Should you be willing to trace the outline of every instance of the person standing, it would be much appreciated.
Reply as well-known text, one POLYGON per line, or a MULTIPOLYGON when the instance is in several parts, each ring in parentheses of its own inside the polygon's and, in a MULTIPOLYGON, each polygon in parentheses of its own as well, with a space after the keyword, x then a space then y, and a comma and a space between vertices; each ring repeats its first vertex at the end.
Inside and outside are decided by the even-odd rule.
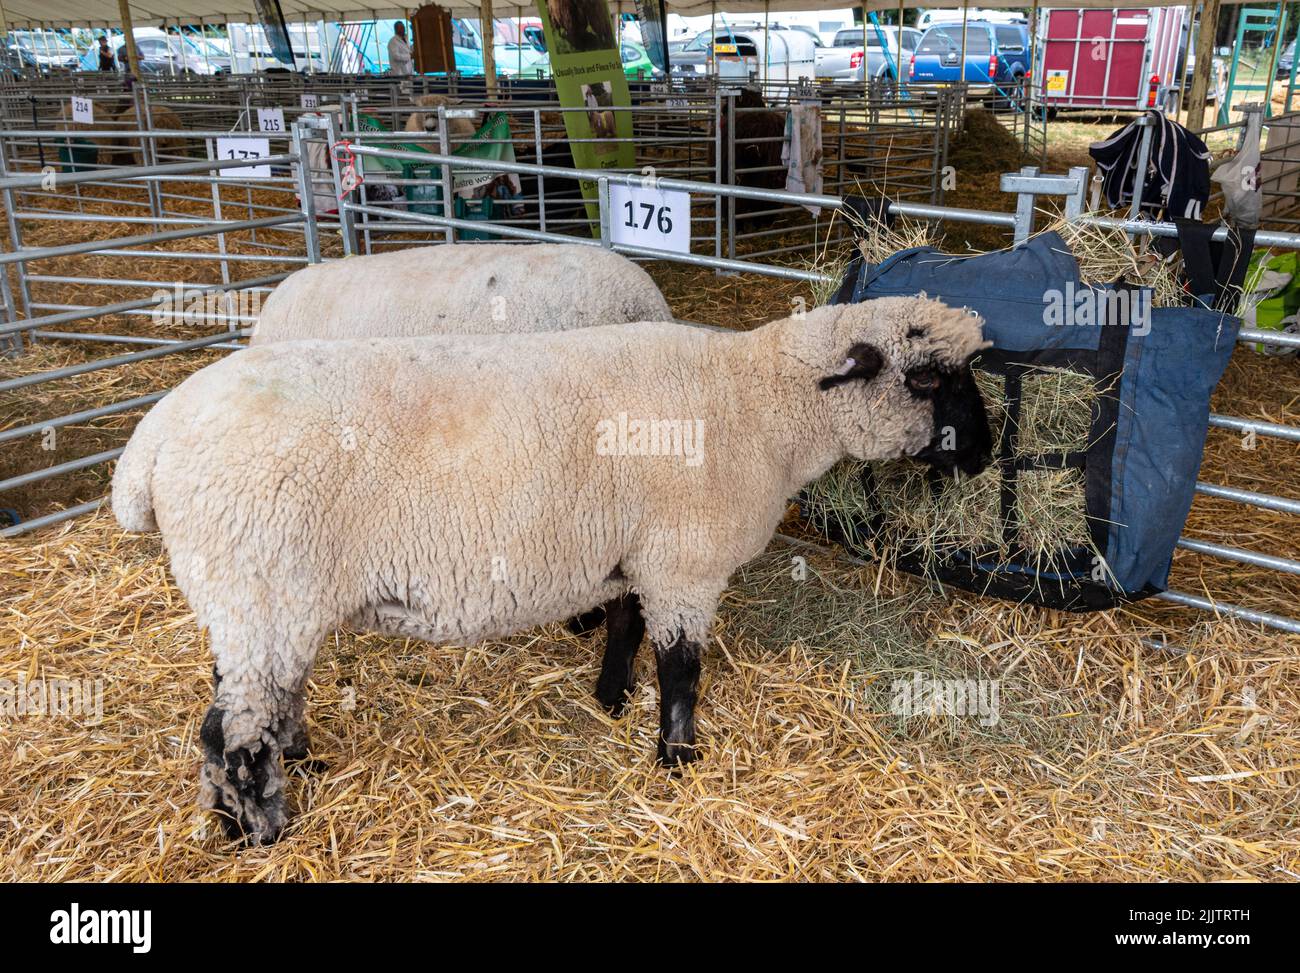
POLYGON ((117 67, 116 61, 108 43, 108 39, 106 35, 100 35, 98 38, 98 70, 103 71, 115 71, 117 67))
POLYGON ((405 22, 399 21, 394 23, 394 36, 388 43, 389 74, 400 76, 410 76, 413 72, 413 65, 411 49, 406 37, 405 22))

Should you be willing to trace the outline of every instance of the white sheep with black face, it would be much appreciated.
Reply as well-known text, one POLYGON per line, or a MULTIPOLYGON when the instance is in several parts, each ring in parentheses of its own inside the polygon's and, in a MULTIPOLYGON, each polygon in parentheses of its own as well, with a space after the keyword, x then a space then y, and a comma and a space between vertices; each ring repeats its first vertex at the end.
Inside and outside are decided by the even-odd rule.
POLYGON ((720 596, 734 570, 765 547, 794 493, 840 460, 924 456, 941 468, 977 471, 989 460, 989 426, 967 363, 982 345, 980 320, 928 298, 889 298, 862 304, 822 308, 745 333, 712 332, 668 323, 634 323, 561 333, 286 343, 241 351, 191 376, 143 418, 120 460, 113 481, 113 512, 127 530, 160 529, 176 580, 208 633, 216 664, 215 700, 203 724, 203 803, 223 813, 231 834, 273 841, 287 821, 281 757, 305 752, 304 690, 319 644, 339 624, 441 642, 473 643, 572 616, 614 599, 631 598, 634 609, 614 624, 596 695, 615 712, 627 697, 643 624, 656 654, 660 689, 659 760, 670 765, 696 758, 694 712, 701 651, 720 596))
POLYGON ((641 320, 671 320, 673 315, 660 291, 646 270, 622 255, 600 247, 576 244, 440 244, 336 260, 303 268, 282 281, 266 301, 253 332, 252 345, 306 338, 346 338, 554 331, 641 320))

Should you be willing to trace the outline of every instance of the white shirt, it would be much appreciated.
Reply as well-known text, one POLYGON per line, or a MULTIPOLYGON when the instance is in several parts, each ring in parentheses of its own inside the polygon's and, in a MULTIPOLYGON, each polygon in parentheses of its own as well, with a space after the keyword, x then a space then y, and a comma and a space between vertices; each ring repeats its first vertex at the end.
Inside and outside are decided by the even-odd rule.
POLYGON ((409 44, 404 38, 395 34, 388 43, 387 51, 390 65, 389 73, 393 75, 410 75, 414 72, 411 52, 409 44))

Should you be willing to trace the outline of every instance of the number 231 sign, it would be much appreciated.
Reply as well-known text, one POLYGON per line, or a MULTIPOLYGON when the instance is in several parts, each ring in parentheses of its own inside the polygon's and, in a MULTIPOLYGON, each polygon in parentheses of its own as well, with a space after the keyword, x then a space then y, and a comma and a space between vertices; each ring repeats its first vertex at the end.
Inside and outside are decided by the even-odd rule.
POLYGON ((609 189, 611 236, 614 243, 682 253, 690 253, 690 197, 687 192, 665 191, 637 186, 611 185, 609 189))

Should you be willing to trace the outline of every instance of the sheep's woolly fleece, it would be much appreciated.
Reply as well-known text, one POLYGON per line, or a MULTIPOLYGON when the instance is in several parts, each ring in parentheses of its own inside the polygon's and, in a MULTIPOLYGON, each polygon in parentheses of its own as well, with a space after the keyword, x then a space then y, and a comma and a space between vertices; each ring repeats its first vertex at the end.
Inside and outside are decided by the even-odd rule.
POLYGON ((306 267, 284 280, 267 299, 252 336, 253 345, 303 338, 403 337, 433 334, 477 334, 558 331, 624 322, 672 320, 673 314, 652 278, 639 265, 612 251, 587 245, 443 244, 343 259, 306 267))

